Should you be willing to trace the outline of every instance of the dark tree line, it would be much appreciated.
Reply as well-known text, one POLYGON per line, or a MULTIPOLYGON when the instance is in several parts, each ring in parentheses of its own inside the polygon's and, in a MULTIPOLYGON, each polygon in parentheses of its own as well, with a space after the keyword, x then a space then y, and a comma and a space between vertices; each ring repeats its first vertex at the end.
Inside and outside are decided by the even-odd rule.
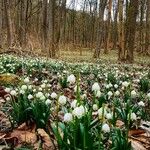
POLYGON ((16 47, 24 50, 26 49, 30 50, 35 51, 39 49, 44 53, 50 57, 56 57, 60 49, 65 49, 69 48, 76 49, 89 48, 93 53, 93 58, 99 58, 102 53, 109 54, 109 51, 114 50, 118 50, 118 60, 123 61, 134 62, 134 53, 137 52, 143 55, 150 55, 150 0, 82 0, 80 5, 80 10, 77 9, 76 0, 71 0, 69 7, 67 4, 67 0, 0 0, 0 49, 7 49, 12 47, 16 47))

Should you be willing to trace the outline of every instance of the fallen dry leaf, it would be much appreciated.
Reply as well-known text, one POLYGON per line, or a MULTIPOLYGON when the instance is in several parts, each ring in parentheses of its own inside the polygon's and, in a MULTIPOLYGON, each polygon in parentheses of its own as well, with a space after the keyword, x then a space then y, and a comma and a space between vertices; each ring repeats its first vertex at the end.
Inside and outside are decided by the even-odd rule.
POLYGON ((147 150, 141 143, 135 140, 130 139, 133 150, 147 150))
POLYGON ((116 127, 121 128, 124 124, 125 123, 120 120, 117 120, 116 123, 116 127))
POLYGON ((42 142, 42 146, 43 150, 53 150, 54 148, 53 144, 48 134, 42 129, 37 129, 38 134, 41 138, 42 142))
POLYGON ((128 136, 132 136, 136 135, 137 137, 137 135, 145 133, 145 131, 141 129, 136 129, 134 130, 130 130, 128 134, 128 136))

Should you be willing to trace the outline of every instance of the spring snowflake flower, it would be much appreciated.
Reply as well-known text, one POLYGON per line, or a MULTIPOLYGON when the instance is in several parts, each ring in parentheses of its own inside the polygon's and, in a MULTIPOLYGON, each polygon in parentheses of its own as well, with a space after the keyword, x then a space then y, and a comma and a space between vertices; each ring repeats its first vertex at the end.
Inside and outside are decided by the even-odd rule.
POLYGON ((137 119, 136 114, 135 113, 131 113, 131 119, 132 121, 137 119))
POLYGON ((46 86, 46 84, 44 83, 41 85, 42 86, 40 87, 44 89, 46 86))
POLYGON ((96 97, 99 98, 101 97, 101 91, 97 91, 96 93, 96 97))
POLYGON ((20 90, 19 93, 21 94, 25 94, 25 91, 24 90, 20 90))
POLYGON ((30 81, 28 77, 24 79, 24 83, 29 83, 30 81))
POLYGON ((111 113, 107 113, 106 116, 107 119, 110 120, 112 119, 112 114, 111 113))
POLYGON ((75 100, 71 102, 71 108, 73 108, 77 107, 77 100, 75 100))
POLYGON ((76 80, 76 78, 72 73, 69 77, 68 75, 67 82, 69 82, 70 84, 74 84, 76 80))
POLYGON ((30 100, 34 98, 33 97, 30 93, 28 96, 29 101, 30 100))
POLYGON ((51 100, 49 99, 48 98, 45 102, 46 105, 50 105, 51 104, 51 100))
POLYGON ((110 128, 108 124, 106 124, 106 123, 102 125, 102 130, 103 132, 108 133, 110 132, 110 128))
POLYGON ((25 91, 25 89, 26 91, 28 87, 26 85, 22 85, 21 88, 21 89, 25 91))
POLYGON ((98 83, 96 81, 92 86, 92 91, 97 92, 95 91, 100 91, 100 87, 98 83))
POLYGON ((59 104, 64 105, 66 104, 67 100, 67 98, 63 95, 61 96, 60 96, 58 100, 59 104))
POLYGON ((116 96, 119 96, 120 94, 119 90, 118 92, 117 90, 115 93, 116 96))
POLYGON ((144 107, 145 105, 146 104, 142 101, 141 101, 137 104, 140 106, 144 107))
POLYGON ((8 97, 6 97, 6 101, 9 101, 11 99, 8 95, 8 97))
POLYGON ((51 93, 51 98, 54 99, 58 98, 57 97, 57 94, 54 92, 51 93))
POLYGON ((13 96, 16 96, 17 94, 18 93, 14 90, 13 90, 9 93, 13 96))
POLYGON ((116 85, 115 83, 114 88, 117 89, 118 87, 117 83, 116 85))
POLYGON ((5 88, 5 92, 10 93, 11 89, 9 88, 5 88))
POLYGON ((96 104, 94 104, 92 108, 93 108, 94 111, 97 111, 98 109, 98 105, 96 104))
POLYGON ((66 113, 64 116, 64 122, 71 122, 73 119, 73 117, 71 113, 66 113))
MULTIPOLYGON (((135 113, 131 113, 130 119, 133 121, 137 119, 137 118, 135 113)), ((129 113, 128 115, 128 120, 129 118, 129 113)))
POLYGON ((72 113, 73 113, 73 115, 80 119, 81 117, 82 119, 82 115, 83 117, 86 112, 86 110, 82 105, 80 106, 75 108, 72 113))
POLYGON ((102 108, 98 109, 98 113, 99 119, 102 119, 102 117, 105 117, 107 113, 106 108, 100 107, 102 108))
POLYGON ((148 93, 147 96, 150 100, 150 93, 148 93))
POLYGON ((129 82, 125 81, 123 82, 122 83, 123 88, 124 87, 128 87, 129 86, 129 82))
POLYGON ((44 96, 45 95, 41 92, 38 92, 36 95, 37 98, 40 98, 44 96))
POLYGON ((107 94, 109 97, 110 98, 113 94, 110 90, 107 94))
POLYGON ((137 94, 135 90, 132 90, 131 93, 131 97, 134 98, 135 98, 137 94))

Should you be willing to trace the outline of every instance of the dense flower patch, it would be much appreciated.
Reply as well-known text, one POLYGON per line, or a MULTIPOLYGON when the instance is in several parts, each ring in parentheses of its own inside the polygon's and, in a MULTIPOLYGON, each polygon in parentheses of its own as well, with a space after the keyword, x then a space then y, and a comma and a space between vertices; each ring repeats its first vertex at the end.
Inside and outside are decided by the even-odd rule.
POLYGON ((109 149, 118 150, 120 149, 129 150, 133 148, 129 139, 129 130, 138 129, 141 125, 141 121, 146 121, 150 120, 150 113, 149 109, 150 103, 150 71, 148 66, 126 65, 113 64, 113 65, 104 63, 100 64, 74 63, 74 64, 56 61, 57 60, 49 60, 37 58, 38 59, 28 58, 19 58, 12 56, 0 56, 0 72, 1 74, 0 78, 2 86, 7 94, 2 98, 7 102, 3 107, 9 107, 9 112, 4 109, 3 113, 9 114, 12 128, 16 128, 25 122, 29 125, 32 123, 36 124, 36 129, 42 128, 51 136, 52 133, 56 141, 58 149, 86 149, 90 150, 95 149, 109 149), (17 75, 17 84, 12 82, 7 82, 8 76, 9 78, 13 74, 17 75), (4 74, 6 80, 4 81, 4 74))

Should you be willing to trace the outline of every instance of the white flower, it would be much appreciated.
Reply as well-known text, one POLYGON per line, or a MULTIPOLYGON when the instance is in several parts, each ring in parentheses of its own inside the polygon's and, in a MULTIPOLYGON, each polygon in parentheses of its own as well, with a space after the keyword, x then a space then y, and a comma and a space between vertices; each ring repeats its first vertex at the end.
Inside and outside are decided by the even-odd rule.
POLYGON ((28 88, 30 91, 32 89, 32 85, 29 85, 28 88))
POLYGON ((118 86, 117 83, 116 85, 115 83, 114 88, 116 88, 117 90, 118 86))
POLYGON ((71 122, 73 119, 73 117, 71 113, 66 113, 64 116, 64 122, 71 122))
POLYGON ((29 83, 30 82, 28 77, 24 79, 25 84, 26 83, 29 83))
POLYGON ((113 94, 110 90, 107 94, 110 98, 113 94))
POLYGON ((40 97, 40 100, 45 100, 46 98, 44 95, 40 97))
POLYGON ((44 96, 45 95, 41 92, 38 92, 36 95, 37 98, 40 98, 44 96))
POLYGON ((140 106, 144 107, 145 105, 146 104, 142 101, 141 101, 137 104, 140 106))
POLYGON ((111 113, 107 113, 106 116, 107 119, 110 120, 112 119, 112 114, 111 113))
POLYGON ((39 91, 42 91, 42 89, 43 88, 39 87, 39 91))
POLYGON ((87 94, 85 92, 82 96, 81 94, 81 99, 83 100, 87 98, 87 94))
POLYGON ((21 94, 25 94, 25 91, 24 90, 20 90, 19 93, 21 94))
POLYGON ((33 88, 33 92, 36 92, 38 90, 34 89, 33 88))
POLYGON ((72 111, 73 115, 77 117, 78 118, 82 118, 82 116, 86 113, 86 109, 81 105, 80 107, 76 107, 73 111, 73 113, 72 111))
POLYGON ((30 94, 28 96, 29 101, 30 100, 34 97, 30 94))
POLYGON ((58 98, 57 97, 57 94, 54 92, 51 93, 51 98, 54 99, 58 98))
POLYGON ((76 78, 72 73, 69 77, 68 75, 67 82, 69 82, 70 84, 74 84, 76 80, 76 78))
POLYGON ((106 109, 102 107, 99 109, 98 108, 98 113, 99 119, 102 119, 102 117, 105 117, 107 113, 106 109))
POLYGON ((131 113, 131 119, 132 121, 137 119, 136 114, 135 113, 131 113))
POLYGON ((110 89, 109 84, 107 84, 105 85, 106 89, 109 89, 109 87, 110 89))
POLYGON ((6 97, 6 101, 9 101, 11 99, 8 95, 8 97, 6 97))
POLYGON ((58 100, 59 104, 64 105, 66 104, 67 100, 67 98, 63 95, 61 96, 60 96, 58 100))
POLYGON ((134 98, 135 98, 137 94, 135 90, 132 90, 131 93, 131 97, 134 98))
POLYGON ((96 111, 98 110, 98 105, 96 104, 93 105, 93 110, 96 111))
POLYGON ((14 90, 13 90, 9 93, 13 96, 16 96, 17 94, 18 93, 14 90))
POLYGON ((50 105, 51 104, 51 100, 49 99, 48 98, 45 102, 46 105, 50 105))
POLYGON ((115 93, 116 96, 119 96, 120 94, 119 90, 118 92, 117 90, 115 93))
POLYGON ((44 82, 41 86, 41 88, 45 88, 46 86, 46 84, 44 82))
POLYGON ((150 93, 149 94, 148 92, 147 97, 150 98, 150 93))
POLYGON ((102 125, 102 130, 103 132, 108 133, 110 132, 110 128, 108 124, 106 124, 106 123, 102 125))
POLYGON ((71 108, 75 108, 77 105, 77 100, 75 100, 71 102, 71 108))
POLYGON ((96 93, 96 97, 99 98, 101 97, 101 91, 97 91, 96 93))
POLYGON ((10 93, 11 89, 9 88, 5 88, 5 92, 10 93))
POLYGON ((95 91, 100 91, 100 87, 98 83, 96 81, 92 86, 92 91, 97 92, 95 91))
POLYGON ((110 88, 113 86, 110 82, 109 85, 110 88))
POLYGON ((124 87, 128 87, 129 85, 130 84, 126 81, 122 82, 122 84, 124 87))
POLYGON ((21 88, 23 90, 27 90, 28 87, 26 85, 22 85, 21 88))

